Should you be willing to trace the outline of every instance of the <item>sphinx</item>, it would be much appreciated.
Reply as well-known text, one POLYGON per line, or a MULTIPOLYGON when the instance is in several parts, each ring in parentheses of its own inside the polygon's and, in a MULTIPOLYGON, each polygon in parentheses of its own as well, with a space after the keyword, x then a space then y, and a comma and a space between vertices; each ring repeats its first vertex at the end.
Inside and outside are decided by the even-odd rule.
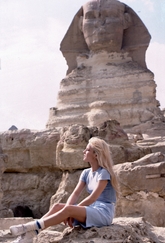
POLYGON ((152 119, 156 116, 162 117, 159 107, 159 103, 156 99, 156 85, 154 79, 154 75, 147 67, 145 60, 145 56, 151 37, 145 25, 134 11, 128 5, 116 0, 91 0, 81 7, 74 17, 61 43, 60 49, 67 62, 68 68, 65 78, 61 81, 57 101, 57 107, 50 108, 50 113, 47 127, 61 127, 75 123, 82 124, 89 126, 95 126, 106 120, 113 119, 118 120, 123 127, 134 126, 152 119))

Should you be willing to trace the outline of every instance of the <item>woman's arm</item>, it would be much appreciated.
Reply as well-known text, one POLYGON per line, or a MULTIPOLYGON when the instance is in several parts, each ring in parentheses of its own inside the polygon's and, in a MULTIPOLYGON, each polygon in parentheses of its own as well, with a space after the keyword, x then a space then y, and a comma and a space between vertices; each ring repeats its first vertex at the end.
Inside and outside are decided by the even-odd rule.
MULTIPOLYGON (((71 205, 76 204, 77 200, 78 200, 79 196, 84 188, 85 186, 85 182, 79 180, 78 184, 77 185, 72 193, 68 199, 66 203, 66 205, 71 205)), ((72 229, 74 220, 73 218, 69 218, 65 220, 64 222, 65 226, 68 222, 68 224, 72 229)))
POLYGON ((98 183, 97 187, 93 191, 92 193, 78 204, 78 206, 87 206, 95 202, 101 194, 107 185, 108 181, 109 180, 100 180, 98 183))
POLYGON ((79 180, 78 184, 77 185, 72 193, 68 199, 66 203, 66 205, 72 205, 76 203, 81 193, 85 186, 85 182, 79 180))

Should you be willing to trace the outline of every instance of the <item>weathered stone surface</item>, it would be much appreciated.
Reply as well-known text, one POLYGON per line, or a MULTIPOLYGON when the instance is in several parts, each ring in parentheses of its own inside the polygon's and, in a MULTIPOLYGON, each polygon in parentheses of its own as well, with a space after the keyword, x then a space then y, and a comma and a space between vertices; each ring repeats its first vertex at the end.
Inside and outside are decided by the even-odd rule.
MULTIPOLYGON (((2 204, 4 208, 7 208, 13 211, 15 207, 20 206, 27 206, 31 209, 33 213, 35 218, 39 218, 48 211, 50 203, 50 199, 53 194, 57 190, 61 180, 62 174, 60 171, 44 171, 46 172, 22 173, 4 173, 2 179, 2 189, 3 193, 2 204)), ((11 213, 9 216, 11 217, 11 213)))
POLYGON ((9 227, 13 225, 21 224, 26 223, 34 220, 32 219, 34 218, 29 217, 23 218, 24 217, 20 217, 16 218, 12 217, 13 218, 0 218, 0 230, 9 230, 9 227))
POLYGON ((97 227, 90 228, 92 229, 85 230, 81 228, 74 229, 66 228, 61 234, 57 231, 48 230, 41 232, 37 239, 36 239, 35 243, 43 243, 47 242, 58 243, 63 243, 67 242, 74 243, 111 243, 109 242, 116 243, 114 242, 121 243, 125 242, 128 243, 142 243, 146 242, 146 243, 150 242, 161 243, 165 242, 165 237, 164 228, 159 228, 151 226, 148 222, 146 222, 141 218, 115 218, 112 225, 108 227, 96 228, 97 227))
POLYGON ((57 145, 57 159, 56 163, 58 167, 62 170, 73 170, 88 167, 88 164, 83 163, 83 151, 85 148, 87 144, 90 137, 90 131, 86 126, 80 125, 75 125, 77 124, 70 126, 65 128, 61 136, 61 138, 57 145))
MULTIPOLYGON (((8 208, 3 206, 2 204, 2 200, 4 195, 3 190, 3 181, 2 183, 3 172, 5 171, 6 167, 7 155, 3 154, 0 153, 0 218, 3 217, 12 217, 13 215, 12 211, 8 208)), ((0 147, 0 152, 2 152, 1 148, 0 147)))
MULTIPOLYGON (((50 207, 55 203, 65 203, 73 191, 78 182, 80 174, 81 174, 82 170, 78 170, 78 171, 72 173, 64 172, 63 175, 61 182, 58 189, 55 194, 51 197, 50 206, 50 207)), ((79 200, 80 201, 87 195, 86 191, 84 191, 80 197, 79 200)))
POLYGON ((97 2, 92 0, 85 3, 76 14, 68 30, 61 43, 61 50, 63 54, 66 59, 68 66, 68 73, 77 67, 76 62, 76 58, 81 54, 87 54, 90 52, 95 53, 101 50, 107 51, 109 53, 115 52, 118 53, 128 51, 130 56, 142 66, 146 67, 145 60, 145 53, 149 43, 151 37, 147 29, 143 23, 134 11, 130 7, 119 1, 113 0, 102 0, 101 2, 97 2), (115 15, 115 21, 113 20, 115 15))
POLYGON ((112 0, 97 2, 91 0, 80 9, 73 20, 64 38, 61 43, 61 50, 68 64, 68 75, 61 81, 56 108, 51 108, 49 119, 47 125, 48 128, 61 127, 75 123, 92 126, 97 126, 102 122, 109 119, 119 120, 122 127, 131 127, 151 120, 155 117, 159 117, 164 120, 163 115, 159 108, 159 103, 156 99, 156 86, 153 73, 147 69, 145 62, 145 53, 150 41, 150 34, 142 22, 133 10, 126 5, 118 1, 112 0), (112 16, 116 16, 114 21, 112 16))
MULTIPOLYGON (((0 155, 0 203, 3 196, 3 193, 1 187, 2 189, 2 184, 1 179, 2 181, 2 175, 5 170, 5 156, 1 154, 0 155)), ((1 207, 1 202, 0 204, 0 209, 1 207)))
POLYGON ((114 168, 118 176, 120 184, 121 195, 118 201, 116 211, 116 215, 121 216, 142 216, 153 225, 161 226, 165 227, 165 214, 164 210, 165 206, 165 160, 165 156, 160 153, 145 155, 142 159, 141 159, 132 163, 125 163, 121 165, 115 165, 114 168))
POLYGON ((7 218, 3 217, 5 218, 0 218, 0 242, 6 243, 13 242, 13 240, 16 238, 12 236, 9 230, 9 227, 13 225, 26 223, 31 221, 34 219, 32 218, 18 218, 10 217, 12 218, 7 218))
POLYGON ((56 167, 55 161, 56 155, 56 147, 59 140, 60 134, 56 129, 52 130, 36 131, 32 131, 27 129, 27 130, 10 131, 0 134, 1 146, 3 153, 8 155, 8 158, 5 164, 6 169, 4 170, 7 172, 27 172, 33 169, 37 168, 37 170, 46 168, 51 167, 56 167))
POLYGON ((102 123, 98 126, 98 135, 99 137, 104 139, 107 143, 112 144, 126 144, 128 141, 128 137, 127 135, 121 127, 119 122, 115 120, 108 120, 102 123))
MULTIPOLYGON (((119 217, 121 218, 115 218, 112 225, 107 227, 98 228, 94 227, 85 230, 80 227, 72 229, 63 225, 63 224, 57 226, 51 227, 41 232, 37 237, 33 239, 33 243, 49 243, 47 242, 56 243, 63 243, 67 242, 74 243, 111 243, 109 242, 116 243, 146 243, 150 242, 159 243, 165 243, 165 232, 163 227, 155 227, 151 225, 142 218, 133 218, 129 217, 125 218, 119 217)), ((0 241, 7 243, 12 242, 14 238, 13 238, 9 232, 8 227, 14 224, 25 223, 32 219, 27 218, 27 219, 23 218, 21 219, 16 219, 12 219, 6 222, 7 230, 6 227, 0 228, 0 241)), ((4 219, 2 223, 4 227, 4 222, 7 219, 4 219)))
POLYGON ((47 130, 39 131, 22 130, 10 131, 0 134, 0 140, 1 150, 4 154, 1 159, 3 163, 0 163, 1 169, 3 165, 3 174, 0 174, 0 187, 1 191, 0 200, 1 205, 0 208, 0 215, 3 217, 12 217, 14 208, 18 206, 28 206, 33 212, 35 217, 41 217, 49 208, 49 202, 51 197, 57 189, 63 173, 56 167, 56 147, 60 137, 60 133, 55 129, 51 131, 47 130))
POLYGON ((161 152, 165 154, 165 122, 160 121, 160 119, 156 118, 152 120, 134 127, 128 130, 126 128, 125 130, 128 135, 128 131, 129 133, 129 138, 130 136, 130 132, 132 137, 134 137, 135 134, 141 134, 143 135, 143 139, 136 141, 136 145, 137 143, 138 147, 145 148, 150 148, 150 149, 153 153, 157 152, 161 152))
POLYGON ((93 126, 97 126, 102 122, 109 119, 114 119, 120 121, 121 126, 125 127, 132 126, 154 119, 154 116, 162 117, 161 110, 157 107, 158 103, 155 98, 155 89, 156 87, 153 75, 150 71, 139 66, 135 63, 130 61, 127 56, 122 54, 117 58, 115 54, 111 56, 104 53, 104 63, 94 63, 95 59, 99 61, 101 54, 94 54, 98 57, 93 56, 83 60, 83 68, 79 68, 72 71, 66 78, 61 81, 59 94, 58 95, 57 108, 54 114, 51 112, 47 126, 48 127, 59 127, 75 123, 93 126))

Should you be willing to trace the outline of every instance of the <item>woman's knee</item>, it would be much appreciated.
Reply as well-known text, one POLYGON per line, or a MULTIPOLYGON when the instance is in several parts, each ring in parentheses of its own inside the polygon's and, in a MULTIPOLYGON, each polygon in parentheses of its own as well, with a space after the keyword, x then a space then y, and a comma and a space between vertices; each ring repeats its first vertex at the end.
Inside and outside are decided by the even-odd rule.
POLYGON ((69 213, 69 214, 73 212, 74 208, 74 206, 72 205, 66 205, 64 208, 65 212, 69 213))
POLYGON ((51 210, 56 212, 62 209, 65 205, 61 203, 55 203, 55 205, 54 203, 51 209, 51 210))
POLYGON ((63 211, 63 213, 68 217, 66 218, 70 217, 74 218, 81 222, 85 222, 86 218, 86 211, 85 207, 80 207, 73 205, 66 205, 62 211, 63 211))

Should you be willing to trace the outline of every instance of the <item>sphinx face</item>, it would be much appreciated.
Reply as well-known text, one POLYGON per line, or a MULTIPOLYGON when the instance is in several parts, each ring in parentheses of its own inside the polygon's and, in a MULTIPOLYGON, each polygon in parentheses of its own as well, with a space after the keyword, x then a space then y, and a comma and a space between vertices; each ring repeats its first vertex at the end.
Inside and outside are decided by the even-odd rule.
POLYGON ((93 51, 105 50, 109 52, 117 52, 121 50, 122 44, 124 25, 124 4, 121 3, 115 0, 91 0, 83 6, 83 12, 82 29, 84 36, 86 42, 90 50, 93 51))

